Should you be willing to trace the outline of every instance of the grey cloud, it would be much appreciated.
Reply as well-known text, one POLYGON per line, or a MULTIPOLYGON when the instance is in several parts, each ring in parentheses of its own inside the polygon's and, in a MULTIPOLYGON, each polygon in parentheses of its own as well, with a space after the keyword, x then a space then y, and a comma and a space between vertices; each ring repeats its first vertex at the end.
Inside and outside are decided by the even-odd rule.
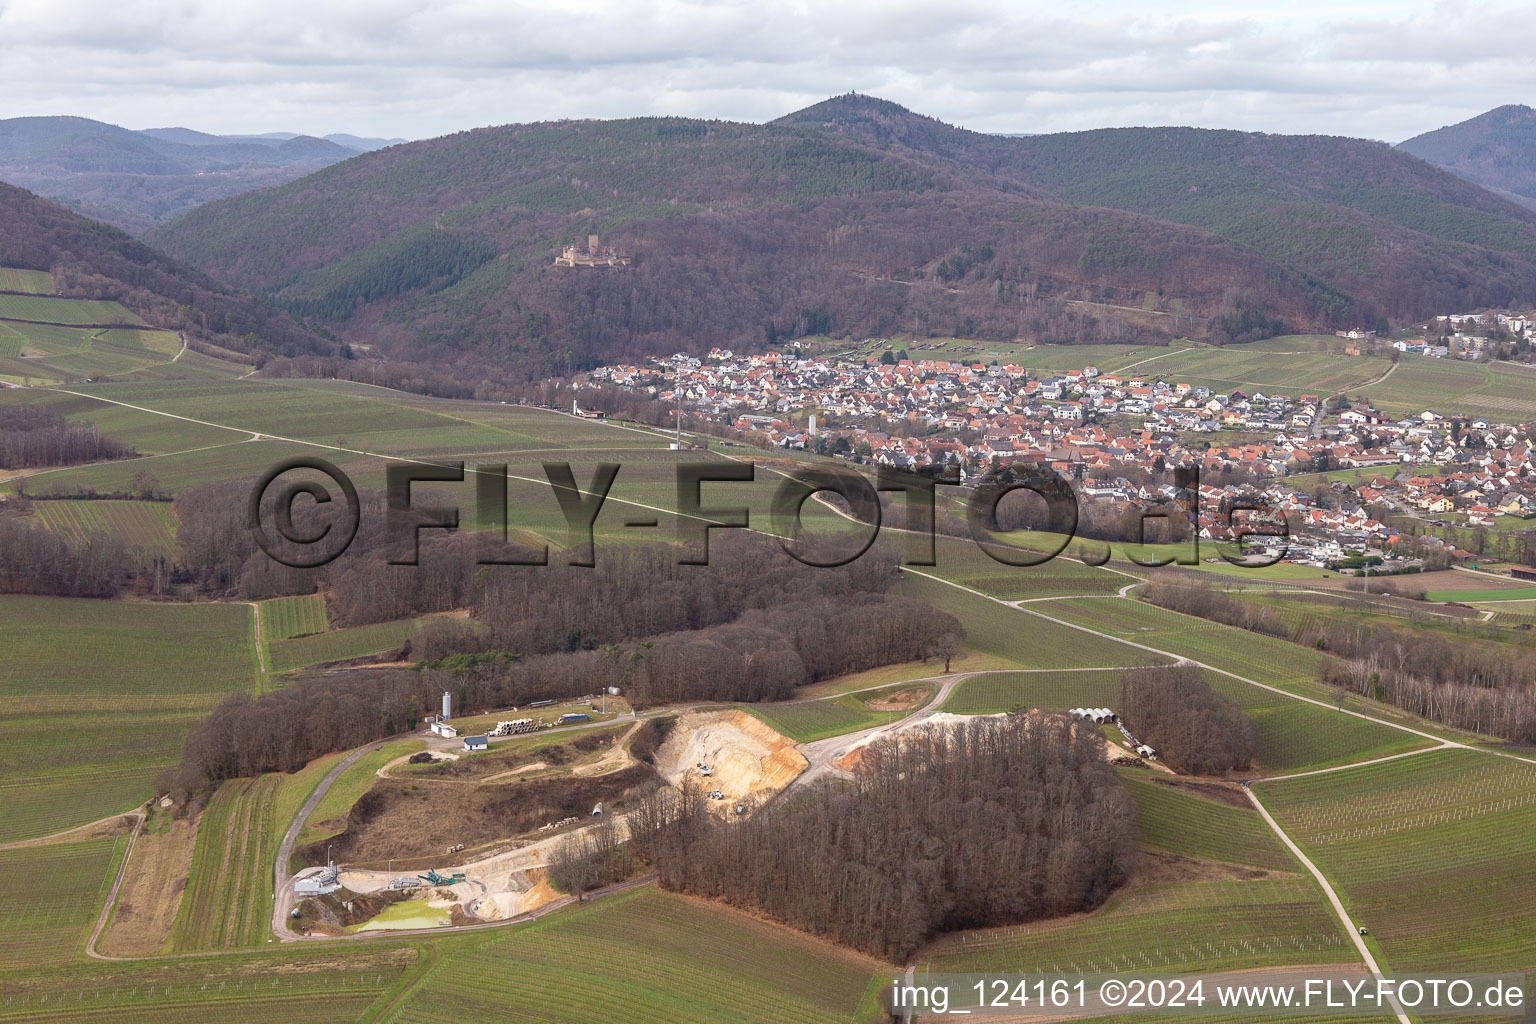
POLYGON ((936 117, 986 131, 1050 131, 1113 125, 1181 122, 1269 131, 1342 133, 1399 139, 1496 105, 1536 98, 1536 75, 1508 40, 1532 37, 1536 14, 1486 5, 1320 5, 1310 10, 1237 11, 1215 2, 1165 5, 1153 16, 1129 0, 1107 0, 1079 17, 1064 4, 866 0, 824 5, 771 0, 723 3, 614 3, 378 0, 320 4, 307 0, 170 4, 149 0, 0 0, 0 116, 72 112, 137 127, 173 122, 214 131, 335 131, 422 137, 480 125, 549 118, 664 113, 761 121, 850 88, 885 96, 936 117))

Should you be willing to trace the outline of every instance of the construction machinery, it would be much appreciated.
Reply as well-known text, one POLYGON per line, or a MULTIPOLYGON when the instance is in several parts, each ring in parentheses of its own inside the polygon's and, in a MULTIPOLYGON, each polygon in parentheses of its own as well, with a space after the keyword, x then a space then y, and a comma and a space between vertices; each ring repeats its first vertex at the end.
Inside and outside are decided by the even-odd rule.
POLYGON ((450 875, 441 874, 430 868, 427 873, 417 876, 428 884, 446 886, 466 881, 466 874, 462 872, 454 872, 450 875))

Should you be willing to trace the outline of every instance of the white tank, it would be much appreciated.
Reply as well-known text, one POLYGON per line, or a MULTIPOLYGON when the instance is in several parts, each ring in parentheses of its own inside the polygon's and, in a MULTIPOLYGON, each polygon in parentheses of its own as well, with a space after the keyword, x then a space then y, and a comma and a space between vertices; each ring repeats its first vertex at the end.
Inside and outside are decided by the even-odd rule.
POLYGON ((452 701, 450 692, 445 690, 442 699, 442 713, 441 717, 445 720, 451 718, 452 701))

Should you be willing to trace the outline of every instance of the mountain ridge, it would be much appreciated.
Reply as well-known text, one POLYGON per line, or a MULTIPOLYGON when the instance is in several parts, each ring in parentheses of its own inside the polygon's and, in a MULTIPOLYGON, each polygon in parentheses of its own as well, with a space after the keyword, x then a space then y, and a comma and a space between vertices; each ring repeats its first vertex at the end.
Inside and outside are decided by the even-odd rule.
POLYGON ((1526 105, 1508 104, 1452 125, 1421 134, 1399 144, 1398 148, 1496 192, 1532 210, 1536 210, 1536 111, 1526 105))
POLYGON ((1401 322, 1454 308, 1536 302, 1536 215, 1446 171, 1380 143, 1325 136, 1279 136, 1185 128, 1119 129, 1009 138, 970 132, 871 97, 844 95, 761 125, 676 118, 543 122, 482 128, 360 156, 276 188, 206 205, 153 232, 151 239, 192 264, 397 357, 515 365, 549 372, 663 349, 751 343, 807 332, 876 336, 893 333, 1089 341, 1146 339, 1211 330, 1216 341, 1273 328, 1320 330, 1401 322), (591 232, 635 254, 634 266, 610 272, 555 269, 552 257, 591 232), (1147 313, 1106 324, 1084 309, 1089 305, 1141 307, 1147 313))
POLYGON ((86 118, 44 116, 0 120, 0 179, 30 190, 129 231, 140 232, 207 201, 253 189, 273 186, 366 151, 362 148, 327 139, 283 133, 283 137, 219 136, 181 128, 134 130, 86 118))

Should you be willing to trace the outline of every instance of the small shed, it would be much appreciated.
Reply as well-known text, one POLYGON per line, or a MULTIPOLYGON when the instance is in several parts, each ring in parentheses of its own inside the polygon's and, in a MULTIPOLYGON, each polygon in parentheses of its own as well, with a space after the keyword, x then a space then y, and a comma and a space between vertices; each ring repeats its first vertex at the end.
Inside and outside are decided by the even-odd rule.
POLYGON ((456 727, 443 720, 439 720, 432 723, 431 730, 438 735, 447 738, 455 738, 459 735, 456 727))
POLYGON ((471 736, 463 738, 463 749, 467 752, 476 752, 488 750, 488 736, 482 735, 480 736, 471 736))

